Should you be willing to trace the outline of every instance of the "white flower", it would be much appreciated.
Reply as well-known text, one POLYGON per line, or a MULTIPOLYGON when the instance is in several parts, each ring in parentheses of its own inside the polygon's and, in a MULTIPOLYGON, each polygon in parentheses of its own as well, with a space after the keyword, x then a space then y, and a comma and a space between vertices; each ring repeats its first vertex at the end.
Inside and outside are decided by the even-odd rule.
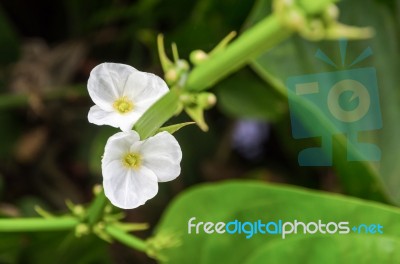
POLYGON ((126 131, 130 130, 139 118, 143 115, 145 111, 163 95, 168 91, 168 87, 162 79, 155 75, 145 72, 141 72, 130 66, 122 64, 112 63, 102 63, 94 68, 91 72, 88 82, 88 92, 93 101, 96 105, 91 108, 88 114, 89 122, 99 125, 109 125, 115 127, 120 127, 121 131, 126 131))
POLYGON ((141 142, 137 132, 133 131, 117 133, 109 138, 105 147, 105 151, 102 162, 103 185, 105 193, 109 200, 116 206, 125 209, 132 209, 144 204, 148 200, 154 197, 158 191, 158 182, 164 182, 174 180, 180 173, 180 164, 182 157, 181 149, 177 141, 172 135, 167 132, 162 132, 141 142))

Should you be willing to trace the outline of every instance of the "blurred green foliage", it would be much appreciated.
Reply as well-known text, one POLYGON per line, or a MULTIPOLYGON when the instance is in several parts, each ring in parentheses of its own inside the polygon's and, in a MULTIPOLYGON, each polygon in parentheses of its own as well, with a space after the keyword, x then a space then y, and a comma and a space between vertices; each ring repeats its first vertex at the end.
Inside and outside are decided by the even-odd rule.
MULTIPOLYGON (((400 141, 394 139, 400 132, 400 128, 395 120, 399 119, 398 101, 400 97, 397 87, 400 80, 397 71, 400 65, 398 59, 394 59, 394 54, 398 54, 398 30, 395 19, 388 7, 374 1, 345 1, 339 5, 341 12, 341 18, 344 23, 360 26, 370 26, 374 28, 376 36, 368 40, 349 42, 346 57, 347 64, 354 60, 366 47, 371 47, 375 54, 352 68, 374 67, 377 71, 381 105, 381 111, 383 118, 383 129, 374 131, 360 132, 361 141, 375 143, 382 150, 382 159, 380 163, 368 162, 349 162, 342 157, 346 157, 347 147, 345 137, 335 137, 334 159, 336 163, 335 169, 340 177, 346 192, 352 195, 369 199, 384 200, 399 204, 400 183, 398 163, 393 160, 400 148, 398 145, 400 141), (354 14, 353 10, 358 10, 358 14, 354 14)), ((328 52, 328 56, 335 59, 339 57, 339 45, 334 42, 321 42, 311 43, 298 37, 294 36, 271 52, 265 54, 254 61, 253 65, 256 71, 265 79, 276 83, 275 88, 281 92, 287 77, 313 73, 330 72, 338 70, 313 56, 318 49, 328 52)), ((326 130, 329 131, 330 122, 315 109, 306 109, 312 105, 304 105, 304 114, 301 118, 304 125, 312 131, 320 129, 314 124, 324 124, 326 130)), ((258 12, 257 17, 253 17, 253 21, 260 20, 268 11, 271 1, 259 1, 259 10, 265 10, 265 14, 258 12)))

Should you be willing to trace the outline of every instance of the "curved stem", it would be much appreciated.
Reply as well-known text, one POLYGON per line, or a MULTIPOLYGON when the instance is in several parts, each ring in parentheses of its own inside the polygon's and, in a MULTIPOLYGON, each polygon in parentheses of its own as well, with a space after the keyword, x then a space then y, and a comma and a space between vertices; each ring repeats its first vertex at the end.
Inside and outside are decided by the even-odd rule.
POLYGON ((61 217, 59 218, 53 218, 49 219, 41 218, 22 218, 16 219, 10 218, 4 219, 0 219, 0 232, 26 232, 47 231, 70 230, 74 228, 79 222, 78 220, 72 217, 61 217))
MULTIPOLYGON (((188 78, 185 89, 195 91, 200 91, 208 88, 231 73, 243 66, 251 60, 290 36, 292 32, 283 26, 279 21, 278 15, 272 14, 245 32, 224 49, 214 54, 206 61, 193 69, 188 78)), ((136 123, 134 128, 140 135, 142 139, 146 138, 151 135, 176 113, 179 103, 179 96, 175 91, 171 91, 149 108, 145 113, 136 123)))
POLYGON ((234 41, 223 50, 211 56, 208 60, 194 68, 190 74, 185 88, 189 90, 198 91, 208 88, 231 73, 242 67, 252 59, 273 47, 291 35, 292 31, 282 25, 279 18, 276 14, 272 14, 258 23, 254 26, 242 34, 239 38, 234 41))
POLYGON ((116 240, 130 247, 141 251, 146 252, 147 246, 146 242, 135 236, 129 234, 117 227, 112 225, 108 225, 105 230, 108 234, 116 240))
POLYGON ((95 198, 92 202, 88 209, 87 214, 88 221, 89 225, 93 226, 95 224, 100 220, 103 214, 105 206, 107 205, 107 199, 104 193, 104 191, 101 191, 101 192, 97 194, 95 198))

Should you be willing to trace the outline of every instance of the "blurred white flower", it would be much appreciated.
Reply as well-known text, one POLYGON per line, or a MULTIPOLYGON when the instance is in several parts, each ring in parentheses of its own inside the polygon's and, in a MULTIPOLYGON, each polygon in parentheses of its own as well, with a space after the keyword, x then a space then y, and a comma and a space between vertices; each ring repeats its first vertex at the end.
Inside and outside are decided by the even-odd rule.
POLYGON ((156 75, 139 71, 132 67, 127 65, 114 63, 102 63, 94 68, 91 72, 88 82, 88 92, 93 101, 96 105, 90 108, 88 115, 89 122, 99 125, 109 125, 115 127, 119 127, 122 131, 126 131, 130 130, 139 118, 144 114, 146 110, 168 91, 168 87, 164 81, 156 75))
POLYGON ((125 209, 132 209, 144 204, 148 200, 154 197, 158 191, 158 182, 162 182, 171 181, 180 175, 180 164, 182 157, 181 149, 177 141, 172 135, 167 132, 162 132, 141 142, 137 132, 132 131, 117 133, 109 138, 105 147, 105 152, 102 161, 102 165, 103 183, 105 194, 113 205, 125 209))

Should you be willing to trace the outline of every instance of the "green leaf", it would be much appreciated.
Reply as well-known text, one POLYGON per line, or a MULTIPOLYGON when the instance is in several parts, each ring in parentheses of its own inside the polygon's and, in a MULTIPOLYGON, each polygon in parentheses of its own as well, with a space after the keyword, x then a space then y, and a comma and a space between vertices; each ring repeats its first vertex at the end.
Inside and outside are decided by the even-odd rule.
POLYGON ((157 133, 161 132, 166 131, 171 134, 175 133, 176 132, 182 128, 189 125, 195 124, 195 122, 184 122, 186 123, 181 123, 168 126, 159 128, 157 131, 157 133))
POLYGON ((175 114, 179 106, 179 95, 177 91, 171 90, 161 98, 145 112, 145 113, 136 123, 133 129, 138 132, 142 140, 152 135, 169 119, 175 114))
MULTIPOLYGON (((400 58, 397 51, 399 42, 394 19, 387 7, 372 0, 362 1, 342 1, 339 6, 341 11, 341 21, 347 24, 362 26, 372 26, 376 32, 376 36, 372 39, 348 43, 345 65, 350 65, 366 48, 371 47, 374 55, 353 66, 352 69, 361 69, 367 67, 373 67, 377 70, 377 74, 383 124, 383 129, 372 131, 362 131, 358 133, 359 141, 373 143, 381 149, 382 157, 380 162, 348 162, 347 157, 347 148, 354 155, 363 155, 357 149, 347 145, 347 139, 344 135, 334 136, 333 143, 334 165, 346 192, 359 197, 396 203, 400 203, 400 163, 394 160, 400 155, 400 141, 396 139, 400 132, 400 110, 398 102, 400 93, 397 87, 400 80, 400 76, 396 73, 399 66, 400 58), (358 10, 357 15, 352 10, 358 10)), ((284 84, 289 77, 330 72, 346 69, 342 66, 338 42, 309 42, 295 36, 268 53, 264 54, 253 61, 252 66, 261 77, 271 84, 279 92, 287 97, 289 95, 284 84), (340 69, 331 66, 315 57, 318 48, 322 50, 337 64, 340 69)), ((334 127, 332 122, 319 109, 307 102, 302 102, 298 99, 298 103, 302 104, 303 110, 298 117, 304 127, 311 132, 318 133, 333 134, 334 127)), ((252 25, 270 11, 270 0, 263 0, 258 2, 257 11, 248 21, 248 25, 252 25)))
POLYGON ((365 235, 350 235, 343 239, 339 236, 326 237, 326 236, 285 240, 267 245, 258 250, 244 263, 249 264, 262 264, 267 258, 269 264, 274 264, 287 263, 296 264, 307 263, 311 264, 330 263, 363 263, 367 264, 372 263, 396 263, 400 258, 400 251, 398 249, 400 245, 400 239, 392 237, 376 237, 365 235), (368 254, 363 253, 368 252, 368 254))
POLYGON ((156 229, 156 233, 168 232, 180 235, 182 246, 165 250, 161 252, 168 257, 170 263, 190 263, 194 256, 198 256, 197 263, 205 264, 218 263, 243 264, 248 260, 254 261, 259 259, 258 255, 271 248, 285 247, 280 252, 292 249, 292 255, 285 254, 289 259, 285 263, 327 263, 332 263, 326 257, 334 257, 338 259, 347 257, 378 260, 370 263, 384 263, 388 256, 393 256, 392 264, 400 261, 400 255, 381 245, 377 245, 386 241, 390 245, 398 246, 400 232, 400 209, 389 206, 334 194, 330 194, 286 186, 264 184, 256 181, 232 181, 219 184, 206 184, 192 189, 183 193, 174 200, 164 214, 161 221, 156 229), (307 234, 289 235, 283 240, 281 235, 262 234, 258 233, 246 240, 245 234, 205 234, 205 232, 188 234, 188 222, 192 217, 196 217, 195 223, 202 222, 227 222, 236 220, 253 222, 260 220, 265 223, 271 221, 289 221, 316 222, 320 219, 323 223, 348 221, 350 227, 362 224, 382 224, 384 234, 364 235, 353 233, 338 235, 323 235, 323 239, 327 239, 324 243, 337 249, 332 252, 326 252, 323 247, 318 246, 320 235, 307 234), (300 250, 296 250, 288 246, 296 244, 299 239, 303 239, 302 245, 307 245, 306 249, 314 250, 313 254, 305 254, 300 250), (359 250, 366 249, 372 245, 376 245, 375 250, 359 250))

